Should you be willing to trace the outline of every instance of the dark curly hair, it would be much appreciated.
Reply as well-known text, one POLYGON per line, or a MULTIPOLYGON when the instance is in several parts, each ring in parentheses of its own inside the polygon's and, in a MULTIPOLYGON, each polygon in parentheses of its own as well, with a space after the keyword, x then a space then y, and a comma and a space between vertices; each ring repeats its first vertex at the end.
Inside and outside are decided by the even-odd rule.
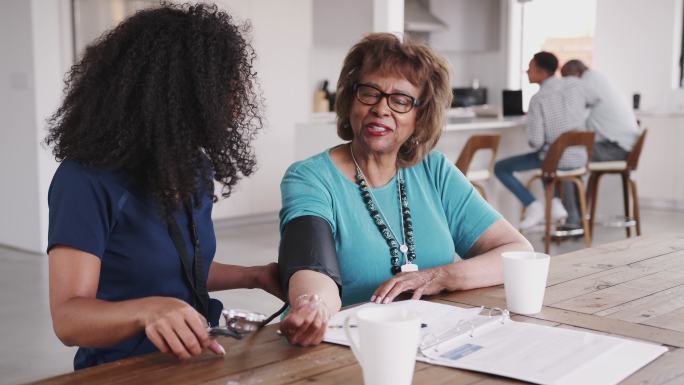
POLYGON ((178 208, 180 200, 207 194, 216 201, 212 178, 224 185, 220 195, 227 198, 240 178, 251 174, 255 169, 256 163, 251 144, 257 130, 263 126, 259 111, 263 105, 253 65, 256 56, 253 49, 242 35, 250 30, 250 25, 236 25, 230 15, 217 9, 215 5, 162 5, 162 7, 138 12, 101 37, 87 48, 81 61, 72 67, 66 78, 65 100, 48 122, 50 131, 44 142, 54 146, 53 153, 57 160, 72 159, 90 167, 125 170, 138 182, 140 187, 160 203, 165 214, 169 214, 178 208))

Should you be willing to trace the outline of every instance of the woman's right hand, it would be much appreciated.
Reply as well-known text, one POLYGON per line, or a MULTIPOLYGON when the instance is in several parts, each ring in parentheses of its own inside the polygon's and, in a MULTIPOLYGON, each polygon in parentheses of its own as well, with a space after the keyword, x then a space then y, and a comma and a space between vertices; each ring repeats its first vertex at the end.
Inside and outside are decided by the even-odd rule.
POLYGON ((287 315, 280 324, 280 331, 288 340, 292 344, 302 346, 310 346, 320 344, 324 336, 327 329, 327 324, 330 314, 326 304, 316 295, 311 295, 305 294, 298 297, 287 315))
POLYGON ((165 353, 170 352, 180 359, 185 360, 202 353, 203 347, 218 355, 226 355, 223 347, 209 336, 207 329, 207 320, 186 302, 172 297, 149 297, 141 321, 147 336, 150 340, 160 351, 165 353))

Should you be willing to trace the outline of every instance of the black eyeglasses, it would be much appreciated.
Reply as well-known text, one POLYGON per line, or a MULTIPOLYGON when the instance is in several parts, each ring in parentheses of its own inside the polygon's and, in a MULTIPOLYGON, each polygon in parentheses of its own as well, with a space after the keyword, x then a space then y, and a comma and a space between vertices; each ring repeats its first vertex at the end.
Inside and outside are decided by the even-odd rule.
POLYGON ((401 93, 386 93, 375 87, 367 84, 355 83, 354 85, 355 95, 358 101, 365 105, 373 106, 380 102, 383 98, 387 97, 387 103, 390 109, 398 113, 407 113, 415 106, 419 106, 419 101, 414 97, 401 93))

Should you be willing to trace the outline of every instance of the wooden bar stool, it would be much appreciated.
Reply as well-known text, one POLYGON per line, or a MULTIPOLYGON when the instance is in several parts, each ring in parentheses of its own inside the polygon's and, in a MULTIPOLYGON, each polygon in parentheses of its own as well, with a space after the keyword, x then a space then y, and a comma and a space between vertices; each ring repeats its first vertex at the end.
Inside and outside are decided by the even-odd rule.
POLYGON ((458 169, 463 173, 485 200, 487 199, 484 189, 480 183, 490 179, 493 173, 497 153, 501 137, 499 134, 483 134, 470 136, 462 150, 455 164, 458 169), (491 150, 491 158, 489 162, 488 168, 477 170, 468 170, 476 152, 481 150, 491 150))
POLYGON ((590 175, 588 185, 587 196, 588 204, 590 208, 590 230, 592 237, 594 230, 598 191, 600 179, 604 174, 617 174, 621 176, 623 192, 624 212, 625 219, 619 222, 618 226, 625 227, 627 237, 631 236, 631 227, 635 227, 637 237, 641 235, 639 206, 636 183, 631 177, 631 173, 636 170, 647 132, 647 129, 644 129, 635 143, 632 150, 625 161, 590 162, 589 167, 590 175), (630 214, 629 199, 630 192, 632 199, 632 211, 630 214))
MULTIPOLYGON (((529 191, 533 182, 540 178, 543 183, 545 192, 545 224, 544 247, 545 253, 549 252, 551 237, 551 204, 555 187, 564 181, 570 181, 574 183, 577 188, 584 238, 588 248, 591 244, 591 235, 586 215, 587 211, 584 192, 585 190, 581 177, 587 173, 587 168, 586 166, 568 170, 558 170, 558 166, 561 158, 566 149, 572 146, 584 146, 587 152, 587 159, 591 158, 594 140, 594 132, 567 132, 560 135, 551 145, 544 159, 540 170, 536 170, 533 176, 526 185, 529 191)), ((563 236, 558 232, 557 236, 563 236)))

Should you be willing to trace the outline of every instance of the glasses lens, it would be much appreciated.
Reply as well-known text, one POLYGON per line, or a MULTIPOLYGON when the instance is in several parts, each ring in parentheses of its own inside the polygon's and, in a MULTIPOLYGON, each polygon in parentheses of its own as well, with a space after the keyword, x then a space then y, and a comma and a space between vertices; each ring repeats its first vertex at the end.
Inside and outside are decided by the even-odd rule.
POLYGON ((387 96, 389 107, 394 111, 400 113, 405 113, 411 110, 414 104, 414 99, 410 96, 398 93, 390 94, 386 94, 372 86, 362 85, 358 85, 356 96, 361 103, 368 105, 375 105, 385 96, 387 96))
POLYGON ((389 96, 389 107, 398 112, 408 112, 413 106, 413 100, 410 96, 399 94, 393 94, 389 96))
POLYGON ((357 87, 357 99, 362 103, 369 105, 373 105, 378 103, 382 96, 382 93, 378 90, 372 87, 361 85, 357 87))

